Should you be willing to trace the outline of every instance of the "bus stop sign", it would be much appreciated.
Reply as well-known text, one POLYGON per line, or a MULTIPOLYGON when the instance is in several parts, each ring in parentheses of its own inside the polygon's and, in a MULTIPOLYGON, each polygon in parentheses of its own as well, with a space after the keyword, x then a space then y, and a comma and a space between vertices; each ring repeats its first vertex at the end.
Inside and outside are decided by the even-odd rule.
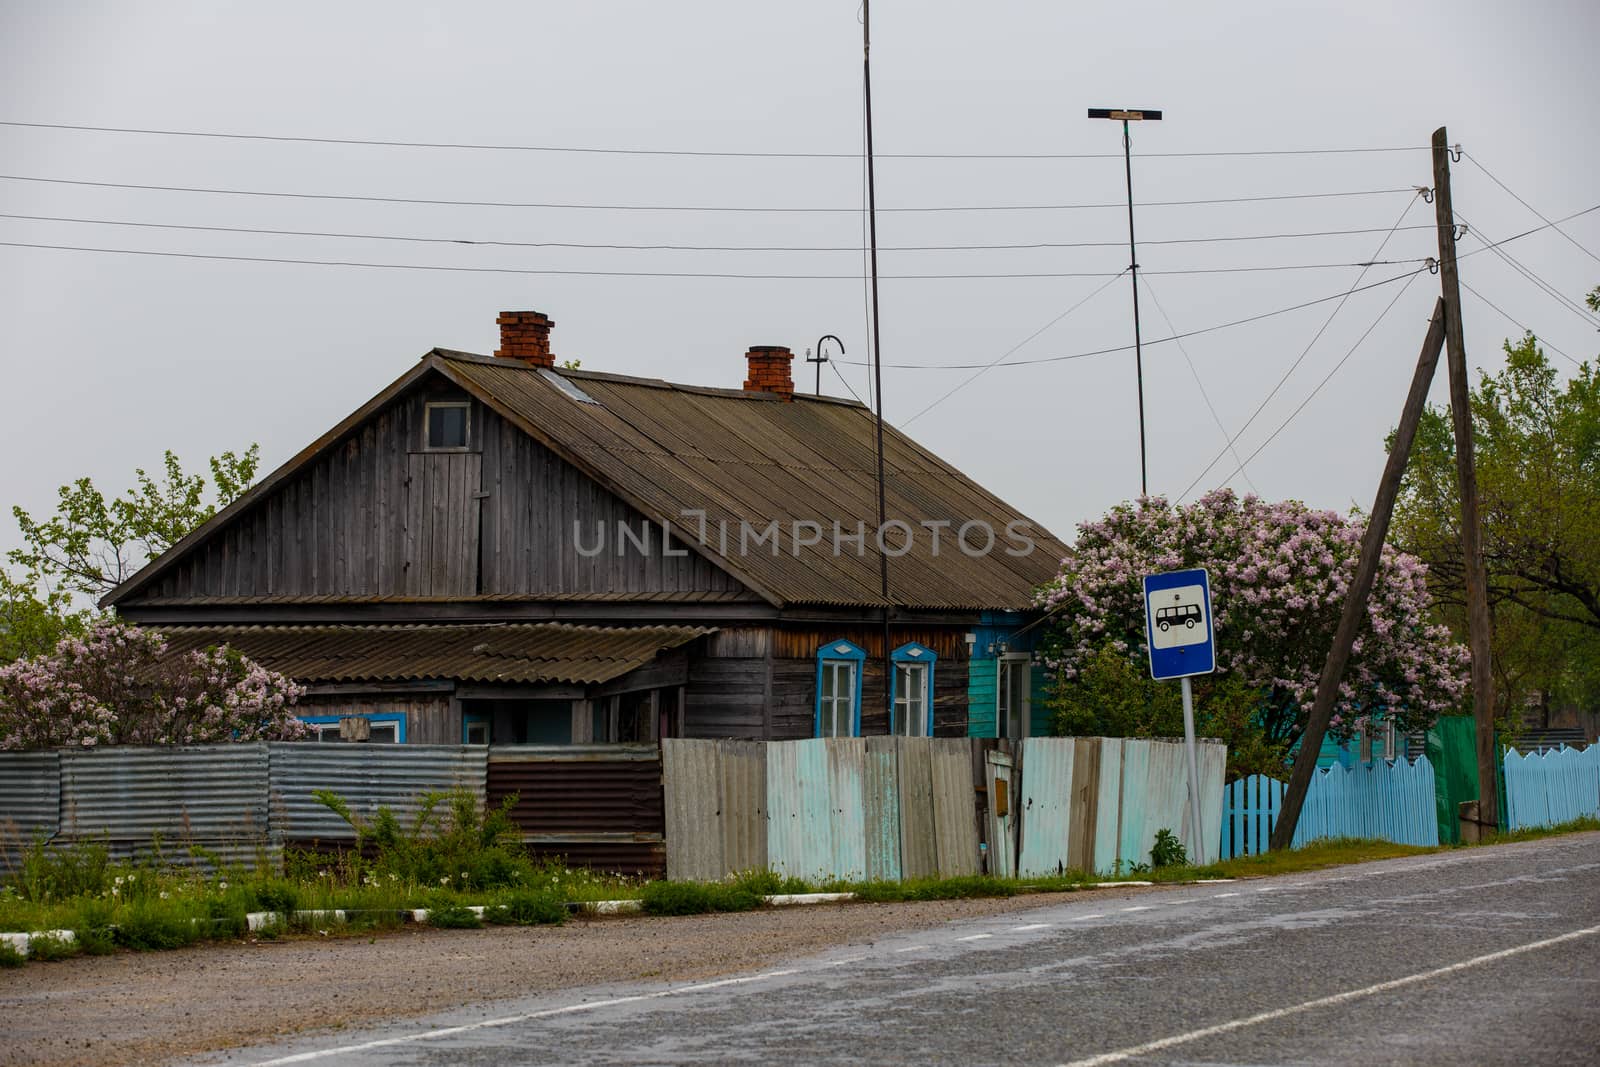
POLYGON ((1204 568, 1144 576, 1143 583, 1147 621, 1147 640, 1152 678, 1158 680, 1213 673, 1215 669, 1215 652, 1208 576, 1204 568))

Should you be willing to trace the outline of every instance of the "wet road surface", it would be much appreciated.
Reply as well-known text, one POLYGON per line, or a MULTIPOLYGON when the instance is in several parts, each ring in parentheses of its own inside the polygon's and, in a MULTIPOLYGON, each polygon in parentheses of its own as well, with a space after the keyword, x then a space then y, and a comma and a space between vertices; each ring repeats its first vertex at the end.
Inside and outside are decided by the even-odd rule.
POLYGON ((1374 1063, 1463 1064, 1590 1063, 1600 1055, 1600 834, 1585 834, 1260 880, 1181 887, 1117 901, 1087 893, 1074 902, 889 937, 743 975, 696 983, 608 986, 487 1004, 441 1016, 208 1057, 201 1063, 446 1064, 826 1063, 831 1064, 1158 1064, 1374 1063))

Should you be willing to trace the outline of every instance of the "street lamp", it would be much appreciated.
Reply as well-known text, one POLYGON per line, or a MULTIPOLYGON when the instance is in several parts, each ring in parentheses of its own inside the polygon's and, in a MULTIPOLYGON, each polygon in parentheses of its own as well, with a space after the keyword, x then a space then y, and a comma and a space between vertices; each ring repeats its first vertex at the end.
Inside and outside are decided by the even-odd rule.
POLYGON ((1133 196, 1131 174, 1131 137, 1129 123, 1133 121, 1157 121, 1162 119, 1162 112, 1157 110, 1109 109, 1089 108, 1088 118, 1118 120, 1122 121, 1128 201, 1128 220, 1130 255, 1130 279, 1132 284, 1139 416, 1141 477, 1141 496, 1148 495, 1144 405, 1142 373, 1142 348, 1139 319, 1137 261, 1134 227, 1133 196))

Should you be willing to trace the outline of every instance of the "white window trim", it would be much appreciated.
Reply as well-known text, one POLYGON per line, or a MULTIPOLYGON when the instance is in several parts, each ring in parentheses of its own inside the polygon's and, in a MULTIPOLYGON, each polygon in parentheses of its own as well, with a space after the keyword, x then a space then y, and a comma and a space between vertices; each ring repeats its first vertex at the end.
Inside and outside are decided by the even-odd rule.
POLYGON ((470 401, 429 401, 424 403, 423 436, 423 451, 441 453, 462 453, 470 450, 472 431, 472 405, 470 401), (464 443, 460 446, 447 447, 434 445, 431 440, 431 412, 437 408, 460 408, 464 410, 464 443))
POLYGON ((996 737, 1020 739, 1029 736, 1031 720, 1032 656, 1028 653, 1005 653, 997 656, 996 671, 996 737), (1018 734, 1011 735, 1004 732, 1004 710, 1003 705, 1006 669, 1008 665, 1014 668, 1020 666, 1023 671, 1024 684, 1021 689, 1021 706, 1018 718, 1018 734))

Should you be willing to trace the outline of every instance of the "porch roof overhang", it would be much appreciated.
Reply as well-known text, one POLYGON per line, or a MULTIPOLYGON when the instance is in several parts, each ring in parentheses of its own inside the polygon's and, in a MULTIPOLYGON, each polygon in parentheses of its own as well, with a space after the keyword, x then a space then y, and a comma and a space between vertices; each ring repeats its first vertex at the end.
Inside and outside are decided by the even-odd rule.
POLYGON ((679 626, 604 627, 548 623, 524 624, 260 626, 162 626, 171 655, 225 645, 269 669, 306 683, 391 682, 443 680, 480 683, 545 683, 598 684, 611 681, 652 662, 659 655, 714 631, 710 628, 679 626))

